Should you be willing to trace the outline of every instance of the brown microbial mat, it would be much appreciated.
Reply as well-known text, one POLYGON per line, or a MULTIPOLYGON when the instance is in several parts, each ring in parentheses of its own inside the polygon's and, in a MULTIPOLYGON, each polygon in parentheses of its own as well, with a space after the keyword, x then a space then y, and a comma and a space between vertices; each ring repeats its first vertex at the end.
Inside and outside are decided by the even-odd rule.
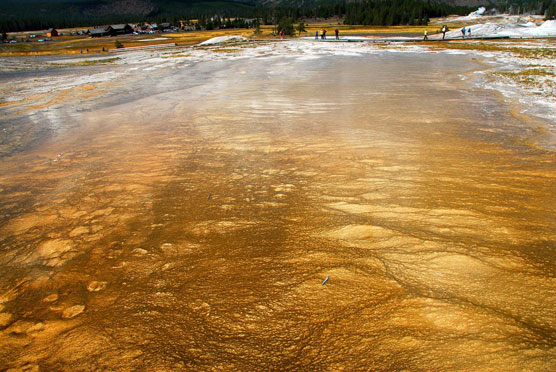
POLYGON ((556 156, 540 121, 511 113, 520 111, 493 93, 472 85, 473 70, 483 68, 466 55, 380 52, 366 55, 327 55, 311 58, 279 56, 208 61, 188 64, 144 69, 122 65, 5 72, 2 85, 23 97, 0 108, 0 123, 4 129, 0 170, 0 371, 556 371, 556 156), (22 81, 116 73, 119 79, 89 82, 52 93, 30 89, 22 81))

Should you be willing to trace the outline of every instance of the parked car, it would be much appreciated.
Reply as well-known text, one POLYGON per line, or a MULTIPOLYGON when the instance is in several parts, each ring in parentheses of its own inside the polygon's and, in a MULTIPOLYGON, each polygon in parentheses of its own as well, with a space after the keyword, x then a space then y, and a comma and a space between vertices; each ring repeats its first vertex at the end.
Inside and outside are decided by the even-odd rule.
POLYGON ((17 40, 10 40, 9 43, 12 44, 18 43, 17 42, 17 40))

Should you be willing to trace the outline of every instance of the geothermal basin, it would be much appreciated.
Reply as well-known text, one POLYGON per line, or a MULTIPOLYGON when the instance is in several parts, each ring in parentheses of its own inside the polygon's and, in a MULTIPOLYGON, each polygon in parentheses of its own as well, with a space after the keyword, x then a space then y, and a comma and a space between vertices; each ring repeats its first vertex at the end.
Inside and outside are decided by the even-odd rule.
POLYGON ((24 69, 5 69, 0 75, 2 86, 0 184, 0 370, 41 371, 553 371, 556 367, 556 162, 550 121, 520 114, 520 105, 476 84, 485 66, 471 54, 387 50, 375 46, 346 44, 313 53, 303 51, 313 43, 291 41, 275 46, 251 46, 249 57, 209 48, 194 52, 204 56, 142 52, 123 54, 117 63, 83 66, 63 65, 64 58, 48 69, 21 58, 24 69))

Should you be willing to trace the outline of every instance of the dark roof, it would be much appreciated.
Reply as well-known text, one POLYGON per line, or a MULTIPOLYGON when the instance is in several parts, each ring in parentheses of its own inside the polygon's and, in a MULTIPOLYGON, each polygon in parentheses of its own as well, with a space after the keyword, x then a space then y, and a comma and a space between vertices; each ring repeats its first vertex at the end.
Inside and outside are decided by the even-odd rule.
POLYGON ((103 26, 101 27, 96 27, 92 29, 89 29, 89 32, 92 34, 100 34, 107 33, 110 26, 103 26))
POLYGON ((116 25, 111 25, 112 29, 117 30, 122 30, 126 28, 127 27, 132 27, 127 24, 114 24, 116 25))

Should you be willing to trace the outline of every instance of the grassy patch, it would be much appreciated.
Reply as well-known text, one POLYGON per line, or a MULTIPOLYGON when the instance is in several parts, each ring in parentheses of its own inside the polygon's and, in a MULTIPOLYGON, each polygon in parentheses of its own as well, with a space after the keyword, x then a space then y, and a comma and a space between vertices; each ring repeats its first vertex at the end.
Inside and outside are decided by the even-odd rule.
POLYGON ((69 62, 67 63, 49 63, 45 66, 55 68, 74 67, 85 66, 90 66, 110 64, 115 62, 121 58, 118 57, 114 57, 112 58, 108 58, 89 60, 69 62))
POLYGON ((240 51, 239 49, 229 48, 216 48, 211 50, 211 51, 217 53, 222 53, 231 54, 236 53, 240 51))
POLYGON ((165 56, 160 57, 164 59, 175 58, 185 58, 193 56, 191 54, 183 53, 172 53, 172 54, 165 56))
POLYGON ((95 65, 108 64, 113 63, 120 59, 119 57, 115 57, 111 58, 108 58, 92 60, 79 61, 75 62, 69 63, 69 65, 74 66, 88 66, 95 65))
POLYGON ((530 67, 515 71, 489 72, 494 79, 502 79, 508 82, 510 81, 531 93, 546 96, 552 96, 556 88, 556 75, 553 66, 547 65, 547 60, 556 60, 556 43, 551 39, 535 42, 516 39, 509 40, 467 41, 456 42, 452 41, 425 43, 432 49, 465 50, 481 52, 506 53, 518 58, 524 58, 526 62, 530 67), (536 63, 537 59, 541 63, 536 63))
POLYGON ((556 87, 556 83, 554 80, 555 76, 554 72, 548 69, 544 68, 534 68, 532 69, 528 69, 516 72, 500 72, 494 73, 494 75, 503 77, 511 80, 518 84, 540 89, 552 88, 556 87))
POLYGON ((553 72, 546 69, 536 68, 532 69, 529 69, 518 72, 504 72, 498 73, 502 76, 504 76, 512 78, 518 78, 541 77, 554 77, 554 73, 553 72))
POLYGON ((487 52, 502 52, 511 53, 517 56, 527 58, 552 58, 556 57, 556 49, 551 49, 542 47, 532 48, 522 47, 504 44, 495 41, 467 42, 461 42, 446 41, 442 42, 429 42, 428 45, 434 48, 443 49, 469 50, 487 52))

